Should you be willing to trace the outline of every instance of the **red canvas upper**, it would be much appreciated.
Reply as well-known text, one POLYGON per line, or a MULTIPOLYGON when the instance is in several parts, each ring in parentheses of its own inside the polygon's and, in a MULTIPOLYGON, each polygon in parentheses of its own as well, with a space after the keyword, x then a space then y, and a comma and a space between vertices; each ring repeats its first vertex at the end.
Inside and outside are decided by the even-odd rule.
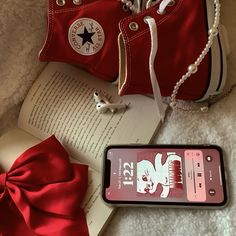
MULTIPOLYGON (((158 4, 136 15, 131 16, 121 20, 120 25, 125 51, 125 55, 120 55, 122 61, 125 60, 125 72, 120 79, 126 81, 120 85, 121 88, 119 92, 120 95, 137 93, 141 94, 152 93, 149 71, 149 56, 151 48, 151 39, 149 27, 144 21, 145 16, 150 16, 155 19, 157 25, 158 39, 158 49, 155 61, 155 71, 160 87, 162 96, 170 96, 176 83, 187 71, 189 65, 194 63, 204 48, 208 40, 208 29, 206 5, 206 0, 190 0, 186 1, 182 0, 176 0, 174 6, 168 6, 164 15, 157 14, 158 4), (138 25, 138 31, 132 31, 129 27, 130 22, 136 22, 138 25)), ((178 98, 185 99, 198 99, 203 95, 207 88, 209 82, 211 69, 211 59, 209 53, 208 54, 198 68, 198 72, 189 78, 182 86, 178 94, 178 98)))
POLYGON ((81 5, 77 5, 73 4, 73 0, 66 1, 65 6, 58 6, 55 0, 49 0, 48 23, 48 31, 45 44, 39 55, 39 59, 42 61, 59 61, 68 63, 78 65, 85 69, 99 78, 109 81, 113 81, 118 74, 118 50, 117 37, 119 33, 119 29, 118 24, 121 19, 128 16, 132 13, 128 11, 124 11, 122 2, 115 0, 83 0, 81 5))

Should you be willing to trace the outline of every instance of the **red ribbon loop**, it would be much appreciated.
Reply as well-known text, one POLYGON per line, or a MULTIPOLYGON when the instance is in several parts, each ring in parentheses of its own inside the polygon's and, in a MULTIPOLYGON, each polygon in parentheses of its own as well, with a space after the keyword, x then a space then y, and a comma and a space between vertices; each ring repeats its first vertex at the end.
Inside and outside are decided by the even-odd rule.
POLYGON ((38 235, 59 236, 88 235, 88 230, 84 213, 80 206, 86 192, 88 180, 88 167, 84 165, 70 163, 68 155, 57 139, 53 136, 24 152, 14 163, 8 172, 0 175, 0 235, 22 235, 27 236, 38 235))
POLYGON ((5 189, 6 177, 6 173, 2 173, 1 175, 0 173, 0 199, 1 197, 2 192, 3 193, 5 189))

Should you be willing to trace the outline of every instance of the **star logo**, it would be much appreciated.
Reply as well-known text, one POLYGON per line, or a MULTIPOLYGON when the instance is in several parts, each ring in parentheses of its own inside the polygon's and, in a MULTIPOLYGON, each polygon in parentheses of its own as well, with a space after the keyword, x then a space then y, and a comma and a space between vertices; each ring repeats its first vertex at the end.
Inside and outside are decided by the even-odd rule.
POLYGON ((68 32, 68 38, 70 45, 74 51, 75 50, 78 53, 86 56, 93 55, 100 51, 104 45, 105 37, 103 29, 100 24, 96 21, 92 19, 88 18, 80 18, 71 24, 71 25, 68 32))
POLYGON ((88 31, 86 27, 84 27, 84 31, 83 34, 79 34, 77 35, 83 39, 82 45, 83 45, 88 42, 93 44, 92 36, 96 33, 94 32, 90 32, 92 33, 88 32, 88 31))

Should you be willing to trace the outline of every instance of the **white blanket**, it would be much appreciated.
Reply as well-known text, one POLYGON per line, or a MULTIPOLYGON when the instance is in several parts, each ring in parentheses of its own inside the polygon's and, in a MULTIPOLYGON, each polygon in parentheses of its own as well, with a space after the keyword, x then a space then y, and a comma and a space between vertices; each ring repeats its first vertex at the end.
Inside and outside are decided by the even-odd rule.
MULTIPOLYGON (((105 234, 106 236, 131 235, 147 235, 151 236, 164 235, 235 235, 236 225, 236 208, 234 204, 234 198, 236 191, 236 173, 233 168, 236 167, 236 124, 235 120, 236 114, 235 104, 236 94, 236 89, 227 97, 213 106, 207 114, 191 114, 179 112, 175 112, 169 113, 167 120, 161 129, 156 140, 157 143, 212 143, 222 146, 225 151, 225 158, 229 173, 230 204, 224 210, 197 210, 146 208, 127 208, 119 209, 107 227, 105 234)), ((46 30, 46 0, 31 1, 31 0, 20 1, 14 0, 1 0, 0 15, 0 78, 1 82, 0 91, 0 134, 6 131, 6 129, 16 124, 16 119, 20 105, 34 80, 46 64, 38 63, 37 56, 38 52, 44 41, 46 30)), ((228 31, 231 48, 231 53, 228 60, 228 80, 231 83, 236 82, 236 19, 235 15, 236 11, 236 0, 222 0, 222 20, 228 31)), ((96 214, 102 214, 101 211, 96 214)))

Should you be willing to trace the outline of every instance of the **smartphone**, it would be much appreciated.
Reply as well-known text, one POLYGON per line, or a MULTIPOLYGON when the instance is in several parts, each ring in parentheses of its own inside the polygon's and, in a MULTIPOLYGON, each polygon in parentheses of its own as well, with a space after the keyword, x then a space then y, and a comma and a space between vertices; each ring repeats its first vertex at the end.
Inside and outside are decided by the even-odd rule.
POLYGON ((225 206, 227 202, 226 177, 223 159, 223 151, 219 146, 209 145, 117 145, 115 146, 109 146, 105 149, 104 156, 102 199, 106 202, 115 205, 153 205, 164 206, 193 207, 197 206, 208 207, 221 207, 225 206))

